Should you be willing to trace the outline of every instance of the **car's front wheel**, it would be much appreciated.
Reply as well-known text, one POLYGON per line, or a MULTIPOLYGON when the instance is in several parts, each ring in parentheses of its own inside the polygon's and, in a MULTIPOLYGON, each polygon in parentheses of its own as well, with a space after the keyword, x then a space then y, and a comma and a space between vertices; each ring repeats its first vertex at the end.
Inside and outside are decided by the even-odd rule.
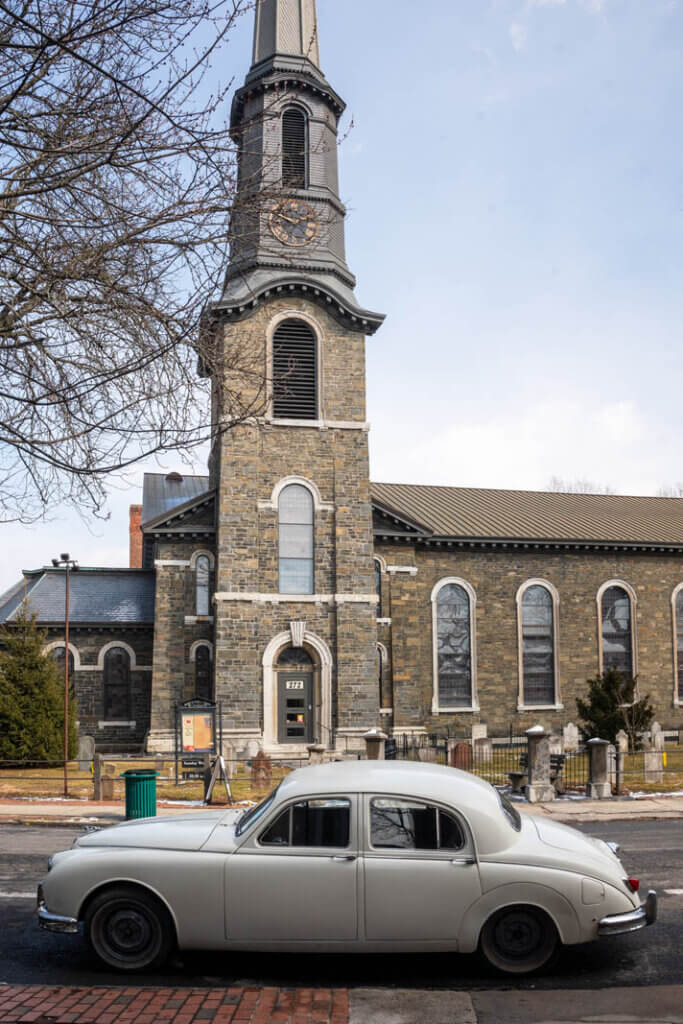
POLYGON ((173 923, 167 910, 153 895, 135 887, 122 885, 110 888, 95 896, 87 908, 84 918, 86 937, 93 951, 108 966, 121 971, 132 972, 157 969, 166 961, 174 944, 175 937, 173 923))
POLYGON ((536 907, 521 905, 506 907, 492 915, 485 924, 480 937, 480 951, 488 962, 499 971, 509 974, 525 974, 540 970, 552 960, 558 947, 558 936, 554 924, 546 914, 536 907))

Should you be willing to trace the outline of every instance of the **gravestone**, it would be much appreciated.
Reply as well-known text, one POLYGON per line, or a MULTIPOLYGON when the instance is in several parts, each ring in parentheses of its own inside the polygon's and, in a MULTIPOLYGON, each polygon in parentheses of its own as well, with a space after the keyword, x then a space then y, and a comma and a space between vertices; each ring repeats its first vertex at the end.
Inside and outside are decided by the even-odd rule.
POLYGON ((549 747, 551 755, 561 755, 564 751, 564 745, 562 736, 555 732, 552 732, 549 736, 549 747))
POLYGON ((78 752, 79 770, 82 772, 89 771, 95 754, 95 741, 94 737, 87 735, 79 736, 78 747, 78 752))
POLYGON ((627 733, 623 730, 619 730, 616 735, 616 744, 618 751, 623 754, 628 753, 629 746, 629 742, 627 733))
POLYGON ((563 734, 564 748, 566 752, 572 752, 577 750, 579 746, 579 729, 574 723, 568 723, 563 730, 563 734))
POLYGON ((483 723, 478 724, 472 724, 472 740, 473 744, 476 740, 488 737, 487 736, 487 725, 483 723))
POLYGON ((652 750, 646 750, 643 755, 644 761, 644 778, 647 783, 663 784, 663 754, 661 750, 654 749, 652 750))
POLYGON ((493 753, 493 747, 492 740, 485 737, 477 738, 473 743, 473 761, 477 764, 487 764, 492 761, 493 753))

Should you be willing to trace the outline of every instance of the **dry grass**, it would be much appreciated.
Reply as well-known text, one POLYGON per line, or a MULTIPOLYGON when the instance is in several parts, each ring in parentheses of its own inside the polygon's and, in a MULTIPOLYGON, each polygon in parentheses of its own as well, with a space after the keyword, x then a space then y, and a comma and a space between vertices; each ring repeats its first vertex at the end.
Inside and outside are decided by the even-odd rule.
MULTIPOLYGON (((140 760, 106 761, 103 766, 103 774, 114 778, 114 800, 124 800, 125 782, 120 776, 123 771, 139 769, 155 769, 160 772, 157 782, 157 796, 159 800, 202 801, 203 797, 203 783, 198 780, 181 781, 179 767, 179 784, 175 784, 175 764, 173 759, 149 758, 140 760)), ((21 769, 10 767, 0 769, 0 798, 16 798, 51 799, 63 797, 63 767, 21 769)), ((234 762, 228 766, 231 776, 231 789, 234 802, 259 800, 285 777, 298 763, 266 763, 266 769, 255 778, 251 762, 234 762)), ((78 762, 69 762, 67 769, 69 797, 75 799, 93 799, 93 771, 80 772, 78 762)), ((215 786, 214 800, 218 802, 225 800, 225 786, 220 783, 215 786)))

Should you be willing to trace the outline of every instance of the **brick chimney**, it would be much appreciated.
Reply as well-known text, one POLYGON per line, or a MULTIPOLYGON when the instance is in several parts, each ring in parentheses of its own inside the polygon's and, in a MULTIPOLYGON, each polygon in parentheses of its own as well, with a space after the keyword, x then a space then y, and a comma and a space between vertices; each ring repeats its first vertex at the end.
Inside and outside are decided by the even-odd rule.
POLYGON ((142 568, 142 544, 143 536, 141 531, 142 509, 142 505, 131 505, 129 511, 129 560, 130 568, 142 568))

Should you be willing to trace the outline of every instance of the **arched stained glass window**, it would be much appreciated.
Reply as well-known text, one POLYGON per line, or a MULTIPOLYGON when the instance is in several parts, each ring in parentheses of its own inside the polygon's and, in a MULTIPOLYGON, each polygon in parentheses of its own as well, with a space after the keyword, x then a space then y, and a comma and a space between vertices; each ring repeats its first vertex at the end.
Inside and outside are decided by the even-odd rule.
POLYGON ((318 416, 318 377, 317 338, 311 327, 302 320, 291 318, 279 324, 273 335, 273 416, 278 419, 316 420, 318 416))
POLYGON ((279 590, 281 594, 309 595, 314 593, 314 505, 312 495, 307 488, 299 484, 291 484, 282 490, 279 500, 279 590))
POLYGON ((308 124, 306 114, 299 107, 288 107, 284 112, 282 118, 282 178, 283 186, 287 188, 303 189, 307 187, 308 124))
POLYGON ((207 645, 203 644, 195 650, 195 695, 196 699, 210 702, 212 693, 211 676, 211 650, 207 645))
POLYGON ((522 597, 521 608, 522 669, 523 677, 523 705, 554 705, 556 700, 554 603, 552 595, 547 588, 541 585, 532 585, 525 590, 522 597))
POLYGON ((602 595, 601 608, 602 666, 604 672, 612 667, 628 678, 633 678, 633 648, 631 599, 627 591, 622 587, 615 585, 606 589, 602 595))
POLYGON ((677 695, 679 701, 683 701, 683 589, 678 592, 676 599, 676 633, 677 655, 677 695))
POLYGON ((447 584, 440 589, 437 596, 436 617, 437 670, 438 678, 438 701, 440 710, 472 706, 472 663, 471 612, 470 597, 465 588, 457 584, 447 584))
POLYGON ((210 575, 210 561, 207 555, 201 555, 196 559, 195 568, 196 608, 196 615, 200 617, 207 617, 210 613, 210 597, 209 593, 210 575))
POLYGON ((374 562, 375 582, 375 586, 377 598, 377 610, 376 612, 377 618, 382 618, 383 614, 382 609, 382 573, 381 564, 377 558, 374 562))
POLYGON ((106 651, 104 658, 103 708, 105 721, 129 721, 131 717, 130 656, 125 648, 116 646, 106 651))

